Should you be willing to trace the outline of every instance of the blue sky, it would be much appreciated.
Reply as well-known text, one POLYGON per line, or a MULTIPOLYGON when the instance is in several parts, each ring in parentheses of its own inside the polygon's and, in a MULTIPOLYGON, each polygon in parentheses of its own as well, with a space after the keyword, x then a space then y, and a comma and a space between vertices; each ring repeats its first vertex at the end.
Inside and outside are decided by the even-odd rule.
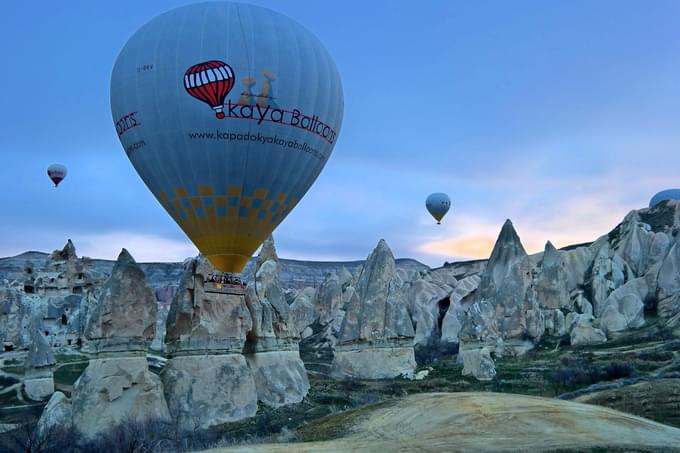
MULTIPOLYGON (((645 206, 656 190, 680 185, 680 1, 467 1, 379 2, 251 1, 289 15, 316 34, 334 57, 344 84, 345 112, 342 132, 328 165, 304 199, 274 233, 281 257, 304 259, 363 259, 382 237, 399 257, 413 257, 433 266, 460 257, 487 257, 503 220, 511 217, 529 252, 541 251, 547 239, 559 246, 591 240, 611 229, 629 210, 645 206), (450 194, 453 206, 443 225, 438 228, 424 210, 424 197, 437 190, 450 194)), ((188 1, 119 1, 8 2, 0 16, 1 94, 0 125, 0 195, 4 214, 0 223, 0 257, 28 250, 53 250, 72 237, 80 254, 113 259, 126 246, 139 261, 180 260, 196 251, 138 178, 119 144, 109 112, 109 87, 112 65, 121 47, 136 29, 156 15, 188 1), (66 163, 71 173, 57 191, 51 187, 44 170, 52 162, 66 163)))

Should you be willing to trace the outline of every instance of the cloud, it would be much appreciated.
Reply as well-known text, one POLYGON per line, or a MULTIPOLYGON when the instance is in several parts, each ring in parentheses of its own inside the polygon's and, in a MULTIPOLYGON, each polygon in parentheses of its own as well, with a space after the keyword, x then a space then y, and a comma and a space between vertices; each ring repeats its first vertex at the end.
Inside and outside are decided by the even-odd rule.
MULTIPOLYGON (((567 198, 550 204, 546 209, 518 210, 515 216, 511 218, 524 246, 528 253, 537 253, 544 249, 545 243, 549 240, 557 247, 592 241, 605 234, 620 222, 628 210, 624 204, 617 201, 605 192, 599 192, 567 198)), ((442 237, 427 241, 417 246, 416 251, 430 256, 457 257, 473 259, 487 259, 491 253, 504 219, 498 218, 492 219, 480 214, 459 216, 448 224, 442 237)))
POLYGON ((177 240, 150 234, 142 234, 125 231, 117 231, 108 233, 76 235, 72 238, 79 255, 107 259, 116 259, 122 248, 126 248, 138 262, 173 262, 182 261, 188 257, 196 256, 198 252, 194 245, 187 240, 177 240))

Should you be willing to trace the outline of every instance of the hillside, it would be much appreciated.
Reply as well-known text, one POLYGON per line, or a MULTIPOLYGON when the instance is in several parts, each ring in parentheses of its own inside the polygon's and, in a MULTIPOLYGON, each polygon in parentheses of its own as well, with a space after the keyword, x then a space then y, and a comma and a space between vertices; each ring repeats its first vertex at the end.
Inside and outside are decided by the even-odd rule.
POLYGON ((602 407, 544 398, 509 394, 487 393, 429 393, 409 396, 392 403, 372 406, 348 413, 327 417, 302 428, 304 432, 342 428, 347 433, 335 440, 289 444, 250 445, 246 447, 211 450, 212 453, 231 452, 340 452, 413 451, 428 452, 455 451, 478 452, 501 451, 589 451, 600 448, 610 451, 677 451, 680 444, 680 430, 648 420, 602 407))

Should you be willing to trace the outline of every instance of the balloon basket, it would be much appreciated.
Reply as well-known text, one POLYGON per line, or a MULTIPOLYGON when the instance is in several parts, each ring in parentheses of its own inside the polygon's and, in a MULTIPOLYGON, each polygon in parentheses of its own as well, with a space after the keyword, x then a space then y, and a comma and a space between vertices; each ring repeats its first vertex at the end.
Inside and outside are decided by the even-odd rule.
POLYGON ((228 273, 216 273, 214 274, 209 274, 204 281, 204 289, 206 292, 227 294, 240 295, 244 295, 246 286, 238 274, 228 273))

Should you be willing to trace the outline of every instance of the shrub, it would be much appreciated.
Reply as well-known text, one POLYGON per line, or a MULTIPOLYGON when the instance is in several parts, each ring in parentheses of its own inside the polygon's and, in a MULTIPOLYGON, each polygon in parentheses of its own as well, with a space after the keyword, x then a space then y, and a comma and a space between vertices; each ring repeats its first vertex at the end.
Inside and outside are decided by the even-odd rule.
POLYGON ((78 453, 85 452, 78 444, 79 435, 76 430, 54 425, 42 430, 37 429, 37 417, 31 416, 27 416, 19 423, 19 427, 6 435, 4 440, 0 442, 5 444, 2 450, 11 453, 78 453))
POLYGON ((605 368, 603 374, 603 379, 609 381, 634 376, 637 372, 637 370, 633 364, 627 362, 617 361, 610 362, 605 368))

